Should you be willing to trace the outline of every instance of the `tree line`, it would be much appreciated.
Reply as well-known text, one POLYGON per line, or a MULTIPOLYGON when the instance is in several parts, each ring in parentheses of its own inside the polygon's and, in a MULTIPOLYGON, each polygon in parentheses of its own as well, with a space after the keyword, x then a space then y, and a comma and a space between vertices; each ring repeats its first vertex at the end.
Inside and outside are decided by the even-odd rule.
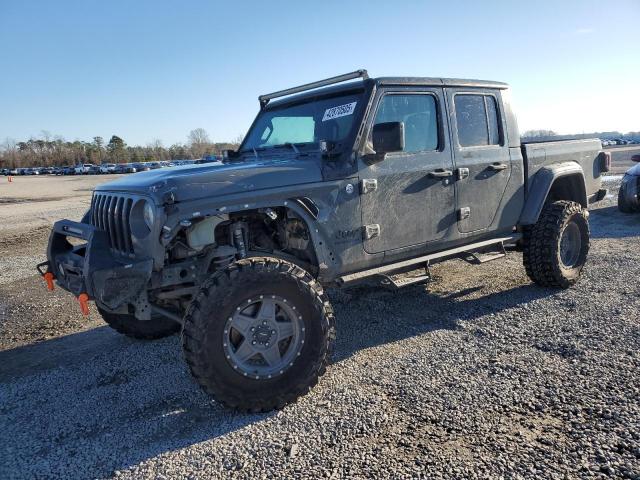
POLYGON ((596 132, 575 134, 561 135, 552 130, 527 130, 520 136, 524 140, 555 140, 574 139, 597 138, 602 140, 623 139, 627 140, 640 141, 640 132, 629 132, 625 134, 618 131, 596 132))
POLYGON ((214 143, 204 129, 197 128, 190 132, 185 143, 177 143, 165 148, 160 140, 155 140, 144 146, 130 146, 120 137, 113 134, 107 143, 101 136, 93 137, 92 141, 68 141, 59 136, 53 137, 46 131, 36 138, 18 142, 7 138, 0 147, 0 168, 10 168, 75 165, 81 163, 90 163, 98 165, 104 163, 122 163, 160 161, 184 159, 197 159, 209 156, 220 156, 225 149, 236 149, 243 138, 238 136, 234 141, 214 143))

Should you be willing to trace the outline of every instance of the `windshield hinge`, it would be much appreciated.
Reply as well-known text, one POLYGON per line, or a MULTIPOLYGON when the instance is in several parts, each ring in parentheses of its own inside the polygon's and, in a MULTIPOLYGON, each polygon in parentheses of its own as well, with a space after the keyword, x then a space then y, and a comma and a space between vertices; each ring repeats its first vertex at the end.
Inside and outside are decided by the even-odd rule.
POLYGON ((371 225, 366 225, 364 228, 364 236, 365 240, 369 240, 373 238, 381 236, 380 235, 380 225, 378 224, 369 224, 371 225))
POLYGON ((374 191, 377 190, 377 179, 363 179, 361 182, 361 192, 362 194, 366 194, 374 191))

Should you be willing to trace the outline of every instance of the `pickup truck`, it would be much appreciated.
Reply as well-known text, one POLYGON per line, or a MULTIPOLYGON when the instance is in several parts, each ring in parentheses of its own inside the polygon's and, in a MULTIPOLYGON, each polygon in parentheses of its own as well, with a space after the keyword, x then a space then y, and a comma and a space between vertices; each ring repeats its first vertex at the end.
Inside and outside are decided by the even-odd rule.
POLYGON ((115 173, 117 166, 116 164, 112 163, 103 163, 99 168, 99 173, 102 174, 111 174, 115 173))
POLYGON ((491 81, 403 77, 371 78, 362 70, 258 97, 261 108, 238 150, 226 152, 222 164, 200 164, 142 172, 97 186, 82 222, 62 220, 54 224, 45 262, 37 267, 52 289, 54 283, 76 295, 85 314, 91 299, 108 325, 131 337, 154 339, 181 331, 185 359, 198 384, 225 405, 242 410, 263 411, 281 407, 308 391, 325 371, 336 337, 335 319, 326 291, 327 287, 347 287, 368 278, 392 289, 428 281, 431 264, 458 256, 476 263, 499 258, 508 250, 520 249, 527 274, 538 286, 566 288, 576 283, 586 262, 589 245, 588 204, 604 197, 600 175, 609 169, 611 159, 597 139, 521 144, 507 84, 491 81))
POLYGON ((76 175, 89 174, 91 168, 96 167, 92 164, 78 164, 74 169, 75 176, 76 175))

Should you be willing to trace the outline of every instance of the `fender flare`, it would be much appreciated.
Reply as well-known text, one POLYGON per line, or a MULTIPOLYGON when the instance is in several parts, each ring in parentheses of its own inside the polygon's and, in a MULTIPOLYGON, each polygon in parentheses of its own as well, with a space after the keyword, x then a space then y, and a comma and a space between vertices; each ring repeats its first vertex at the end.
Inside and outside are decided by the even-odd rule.
POLYGON ((318 218, 305 202, 298 198, 293 198, 281 203, 280 205, 296 213, 306 224, 308 228, 318 264, 318 277, 322 277, 325 272, 330 269, 335 262, 335 258, 330 249, 331 244, 324 234, 323 230, 319 228, 318 218))
POLYGON ((570 161, 542 167, 535 173, 530 185, 524 207, 520 217, 519 225, 532 225, 536 223, 547 199, 553 185, 558 179, 570 176, 579 176, 581 180, 581 188, 579 194, 579 201, 583 206, 587 206, 586 188, 584 180, 584 173, 582 167, 578 163, 570 161))

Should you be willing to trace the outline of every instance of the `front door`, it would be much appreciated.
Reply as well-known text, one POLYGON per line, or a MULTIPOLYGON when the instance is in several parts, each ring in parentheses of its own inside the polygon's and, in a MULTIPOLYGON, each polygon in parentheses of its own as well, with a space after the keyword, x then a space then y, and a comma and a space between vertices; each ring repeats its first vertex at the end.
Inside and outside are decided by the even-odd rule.
POLYGON ((512 170, 508 145, 505 141, 503 118, 500 111, 498 99, 495 92, 480 90, 472 91, 460 89, 447 89, 448 104, 453 134, 453 144, 457 181, 458 228, 461 233, 480 232, 490 227, 496 217, 504 195, 512 170))
POLYGON ((443 90, 439 88, 392 89, 379 90, 372 112, 368 130, 370 136, 372 126, 378 123, 393 122, 403 122, 405 134, 405 151, 387 154, 385 160, 372 165, 363 164, 360 170, 362 219, 365 233, 364 248, 369 254, 414 246, 441 239, 455 222, 455 206, 452 155, 448 143, 448 126, 443 119, 444 105, 443 90))

